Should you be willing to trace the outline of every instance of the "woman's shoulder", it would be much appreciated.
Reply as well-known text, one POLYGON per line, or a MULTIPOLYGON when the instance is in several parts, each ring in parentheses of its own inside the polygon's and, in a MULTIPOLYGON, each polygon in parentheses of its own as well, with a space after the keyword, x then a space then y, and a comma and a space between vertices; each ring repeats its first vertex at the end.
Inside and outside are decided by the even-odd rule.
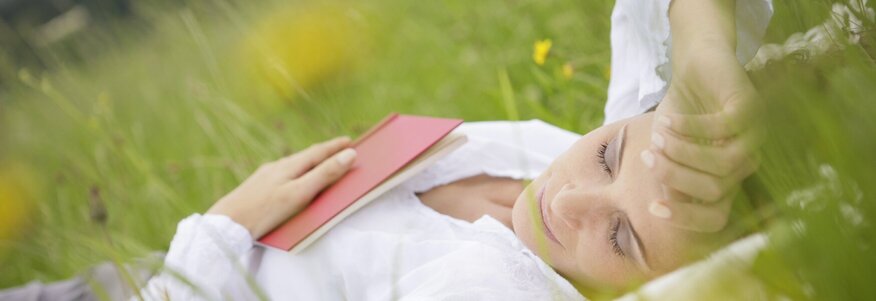
POLYGON ((553 159, 570 147, 581 135, 566 130, 538 119, 524 121, 489 121, 467 122, 461 125, 457 130, 467 136, 470 140, 489 141, 524 149, 553 159))
POLYGON ((423 192, 435 187, 480 174, 517 179, 530 179, 535 177, 545 169, 553 159, 570 147, 580 136, 539 120, 527 121, 489 121, 464 123, 456 131, 467 136, 468 140, 463 146, 447 155, 425 170, 406 182, 402 187, 417 192, 423 192))

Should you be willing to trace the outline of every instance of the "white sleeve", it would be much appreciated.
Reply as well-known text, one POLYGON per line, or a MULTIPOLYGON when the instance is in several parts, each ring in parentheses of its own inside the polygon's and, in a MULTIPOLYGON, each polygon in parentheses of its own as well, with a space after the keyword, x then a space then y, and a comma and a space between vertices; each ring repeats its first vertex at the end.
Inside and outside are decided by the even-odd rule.
MULTIPOLYGON (((165 259, 163 272, 149 281, 139 294, 146 300, 221 300, 230 295, 238 295, 242 292, 227 291, 233 289, 240 289, 240 285, 229 285, 230 282, 244 280, 246 272, 239 263, 240 258, 253 247, 253 241, 247 229, 223 215, 207 215, 193 214, 180 222, 165 259)), ((130 300, 138 300, 136 296, 130 300)))
MULTIPOLYGON (((606 124, 643 113, 658 104, 664 96, 672 74, 670 62, 671 46, 671 35, 669 17, 669 8, 672 0, 617 0, 612 15, 611 43, 612 53, 611 76, 606 107, 606 124)), ((768 24, 772 15, 772 0, 736 0, 737 58, 744 65, 753 58, 761 44, 768 24)))

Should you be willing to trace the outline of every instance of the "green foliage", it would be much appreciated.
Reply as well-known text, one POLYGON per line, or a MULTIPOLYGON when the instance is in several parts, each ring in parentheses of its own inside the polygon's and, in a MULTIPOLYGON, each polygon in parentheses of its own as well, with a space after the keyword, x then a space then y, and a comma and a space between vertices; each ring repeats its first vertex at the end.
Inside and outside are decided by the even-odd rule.
POLYGON ((594 1, 414 1, 380 0, 363 3, 331 2, 354 22, 355 34, 362 39, 343 46, 359 50, 358 60, 291 97, 278 92, 267 79, 250 69, 259 58, 246 57, 241 50, 257 24, 277 10, 291 9, 310 14, 311 3, 296 1, 247 1, 203 0, 179 5, 139 3, 134 20, 117 21, 105 28, 95 28, 53 47, 37 49, 48 69, 21 66, 7 67, 3 72, 17 76, 0 91, 2 155, 5 160, 25 163, 41 180, 41 195, 19 238, 0 242, 1 288, 37 279, 47 281, 70 277, 90 265, 110 258, 131 259, 153 250, 166 250, 178 220, 194 212, 201 212, 244 179, 259 164, 336 135, 356 135, 391 112, 458 117, 469 121, 506 119, 498 71, 507 70, 509 88, 515 93, 521 119, 541 118, 580 132, 599 126, 607 83, 609 3, 594 1), (534 41, 551 37, 555 42, 545 70, 535 65, 530 57, 534 41), (571 61, 577 68, 571 80, 555 74, 555 67, 571 61))
POLYGON ((761 174, 767 188, 776 201, 777 221, 770 232, 775 242, 765 256, 772 260, 759 260, 760 273, 788 295, 813 300, 853 300, 869 299, 876 295, 876 289, 871 285, 876 259, 872 254, 872 244, 876 239, 872 221, 876 213, 873 184, 876 179, 876 144, 874 140, 876 105, 871 101, 876 83, 876 64, 861 47, 850 47, 802 64, 791 61, 772 65, 756 76, 771 107, 770 120, 771 139, 765 149, 765 162, 761 174))
MULTIPOLYGON (((182 5, 139 3, 135 19, 88 31, 60 45, 36 50, 46 69, 16 66, 3 56, 1 78, 17 78, 0 89, 0 160, 23 163, 40 179, 38 200, 18 238, 0 241, 0 288, 37 280, 49 281, 68 277, 97 262, 110 259, 122 261, 167 248, 177 221, 193 212, 201 212, 245 178, 259 164, 335 135, 356 135, 390 112, 460 117, 469 121, 535 117, 582 133, 599 126, 608 82, 610 2, 601 1, 406 1, 334 2, 353 23, 357 39, 344 46, 359 50, 357 59, 315 84, 296 88, 293 96, 278 92, 274 83, 251 70, 257 59, 240 51, 258 23, 275 11, 290 8, 308 12, 309 3, 282 1, 191 0, 182 5), (532 62, 533 42, 549 38, 554 43, 544 66, 532 62), (564 71, 566 64, 573 68, 570 78, 564 71)), ((772 202, 763 209, 771 242, 751 271, 776 294, 810 300, 864 300, 876 298, 874 240, 873 218, 876 214, 876 117, 876 70, 873 25, 860 43, 805 62, 790 60, 774 63, 752 75, 770 109, 770 136, 759 177, 772 202)), ((766 39, 775 43, 825 20, 832 1, 775 1, 776 16, 766 39)))
MULTIPOLYGON (((847 45, 845 36, 832 37, 843 47, 814 58, 804 55, 769 64, 766 68, 754 73, 753 77, 770 109, 769 120, 770 139, 764 149, 765 159, 760 174, 764 186, 774 201, 771 205, 772 224, 768 231, 772 240, 769 248, 758 258, 754 271, 775 293, 806 300, 866 300, 876 298, 876 287, 872 286, 876 258, 871 254, 876 233, 872 223, 876 213, 876 193, 872 184, 876 179, 876 118, 876 104, 872 101, 876 86, 876 38, 873 21, 862 17, 860 44, 847 45)), ((777 22, 773 26, 773 35, 778 31, 804 32, 806 27, 827 19, 826 11, 834 1, 778 2, 777 22)))

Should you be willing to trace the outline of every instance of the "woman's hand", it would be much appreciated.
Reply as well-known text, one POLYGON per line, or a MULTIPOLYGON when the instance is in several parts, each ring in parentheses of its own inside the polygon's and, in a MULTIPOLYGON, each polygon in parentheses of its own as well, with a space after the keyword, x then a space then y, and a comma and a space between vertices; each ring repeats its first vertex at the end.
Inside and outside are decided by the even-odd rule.
POLYGON ((672 61, 673 77, 665 98, 657 110, 653 127, 651 148, 642 153, 642 159, 664 186, 665 199, 652 201, 649 208, 653 215, 665 218, 678 227, 701 232, 712 232, 722 230, 726 224, 732 202, 739 190, 742 181, 756 171, 760 162, 757 152, 765 137, 762 125, 763 104, 758 98, 756 91, 736 57, 734 1, 722 0, 675 0, 669 12, 673 38, 672 61))
POLYGON ((226 215, 249 231, 253 238, 257 239, 303 209, 318 193, 344 175, 353 164, 356 154, 355 150, 348 148, 351 140, 345 136, 314 145, 302 151, 276 161, 263 164, 238 187, 215 203, 206 213, 211 214, 226 215))
POLYGON ((719 112, 704 114, 685 114, 659 108, 652 129, 652 146, 642 154, 642 158, 663 185, 665 200, 654 200, 649 209, 656 215, 666 218, 678 227, 700 232, 718 232, 726 225, 731 205, 740 189, 741 182, 756 171, 760 163, 759 148, 765 137, 765 131, 762 127, 760 103, 755 94, 739 94, 727 101, 719 112))

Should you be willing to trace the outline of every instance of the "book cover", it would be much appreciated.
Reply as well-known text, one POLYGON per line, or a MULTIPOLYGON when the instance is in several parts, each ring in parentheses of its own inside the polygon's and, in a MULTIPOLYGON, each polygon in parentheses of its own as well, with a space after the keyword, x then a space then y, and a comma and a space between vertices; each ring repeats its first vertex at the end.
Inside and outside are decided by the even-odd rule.
POLYGON ((461 124, 463 120, 392 114, 354 141, 353 147, 357 152, 357 156, 349 172, 335 183, 322 192, 303 210, 278 227, 259 239, 260 244, 280 249, 297 251, 314 241, 336 223, 356 210, 433 162, 439 157, 464 143, 466 137, 457 135, 448 135, 454 129, 461 124), (374 191, 380 193, 368 193, 374 191))

